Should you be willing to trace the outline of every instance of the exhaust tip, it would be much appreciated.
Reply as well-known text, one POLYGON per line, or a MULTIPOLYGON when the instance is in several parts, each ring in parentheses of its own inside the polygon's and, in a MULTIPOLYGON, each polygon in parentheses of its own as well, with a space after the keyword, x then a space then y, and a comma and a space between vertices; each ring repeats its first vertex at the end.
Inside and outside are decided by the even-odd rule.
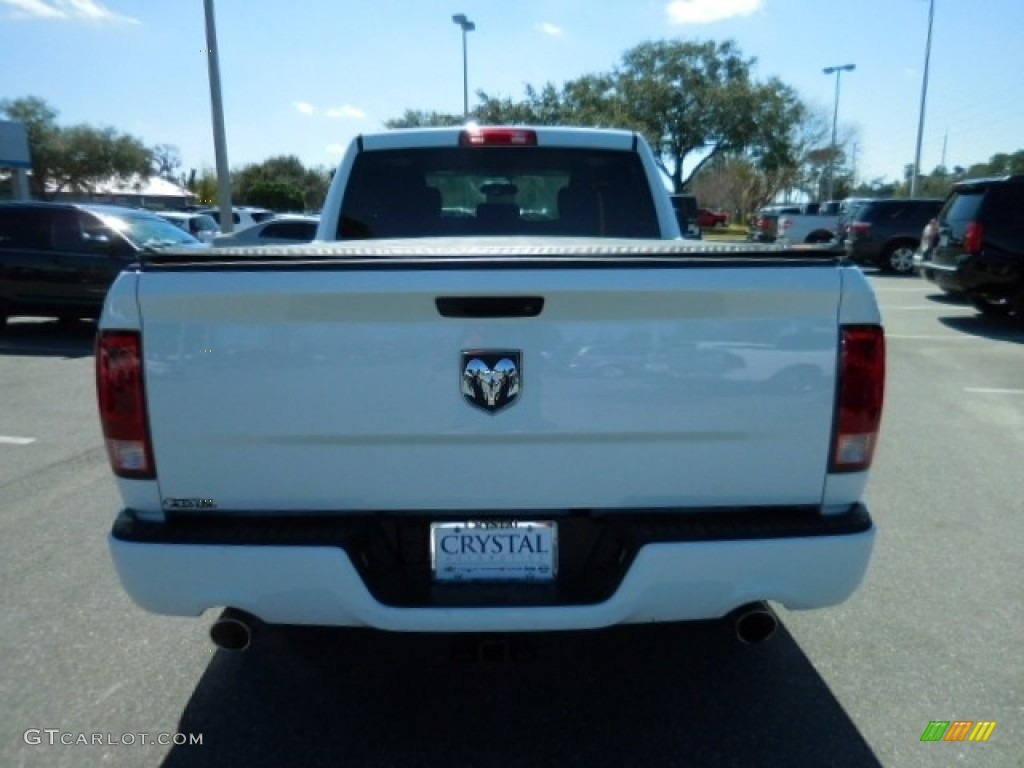
POLYGON ((225 650, 239 652, 247 650, 251 646, 254 618, 233 609, 226 609, 210 628, 210 638, 217 647, 225 650))
POLYGON ((770 639, 776 632, 778 625, 778 619, 767 603, 759 602, 743 606, 734 612, 735 618, 734 626, 737 638, 744 644, 755 644, 770 639))

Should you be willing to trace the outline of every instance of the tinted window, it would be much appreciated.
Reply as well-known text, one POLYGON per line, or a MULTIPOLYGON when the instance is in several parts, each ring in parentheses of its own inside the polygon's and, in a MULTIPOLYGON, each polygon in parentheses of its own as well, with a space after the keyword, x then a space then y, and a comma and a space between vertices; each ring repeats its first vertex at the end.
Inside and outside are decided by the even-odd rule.
POLYGON ((199 242, 190 234, 179 227, 157 216, 131 213, 112 214, 96 210, 95 216, 105 225, 139 247, 159 247, 184 244, 191 245, 199 242))
POLYGON ((260 234, 260 238, 277 238, 301 241, 310 241, 315 237, 317 224, 314 222, 282 220, 268 224, 260 234))
POLYGON ((0 248, 39 249, 47 249, 49 242, 49 218, 44 211, 33 208, 17 206, 9 208, 0 208, 0 248))
POLYGON ((80 252, 88 250, 84 239, 81 218, 77 211, 69 210, 53 210, 50 217, 50 248, 55 251, 68 252, 80 252))
POLYGON ((206 232, 217 232, 219 228, 216 221, 209 215, 194 216, 190 220, 190 225, 193 233, 206 232))
POLYGON ((939 217, 943 222, 965 222, 976 218, 984 196, 984 189, 955 192, 945 205, 939 217))
POLYGON ((600 150, 530 147, 446 147, 364 152, 356 160, 342 206, 338 235, 339 239, 434 236, 448 234, 515 235, 567 235, 613 237, 658 237, 660 232, 650 189, 638 154, 600 150))
POLYGON ((911 203, 902 202, 893 204, 870 204, 863 207, 856 215, 856 220, 869 221, 878 221, 901 218, 907 215, 915 206, 911 203))
POLYGON ((251 211, 250 215, 253 221, 258 223, 267 220, 271 218, 275 215, 272 211, 251 211))

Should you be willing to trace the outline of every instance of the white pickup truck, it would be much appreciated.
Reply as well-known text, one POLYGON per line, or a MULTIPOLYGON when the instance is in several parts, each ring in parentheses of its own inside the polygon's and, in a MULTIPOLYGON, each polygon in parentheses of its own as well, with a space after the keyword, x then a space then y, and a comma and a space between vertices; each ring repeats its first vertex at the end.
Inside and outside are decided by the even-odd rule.
POLYGON ((317 242, 308 245, 151 254, 111 286, 100 323, 96 357, 99 412, 122 503, 108 541, 124 588, 139 605, 155 613, 188 616, 226 607, 210 633, 221 647, 243 649, 260 623, 374 627, 385 630, 458 632, 571 630, 631 623, 733 617, 744 640, 764 639, 776 625, 765 600, 804 610, 837 604, 854 592, 867 568, 876 530, 862 500, 879 428, 884 381, 884 339, 874 295, 860 271, 817 249, 683 241, 648 144, 634 133, 608 130, 485 127, 398 131, 358 137, 342 160, 323 210, 317 242))
POLYGON ((776 242, 780 244, 818 244, 829 243, 837 238, 839 226, 839 214, 813 213, 802 213, 798 214, 784 213, 778 217, 776 242))

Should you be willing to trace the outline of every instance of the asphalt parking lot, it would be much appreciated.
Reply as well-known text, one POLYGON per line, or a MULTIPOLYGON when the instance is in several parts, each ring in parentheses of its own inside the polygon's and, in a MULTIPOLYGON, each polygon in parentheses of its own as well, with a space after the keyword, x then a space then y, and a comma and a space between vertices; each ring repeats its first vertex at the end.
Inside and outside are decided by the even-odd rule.
POLYGON ((148 616, 127 600, 111 568, 104 539, 119 500, 104 455, 93 399, 92 327, 15 321, 0 339, 0 628, 1 766, 436 766, 1024 766, 1024 599, 1024 489, 1019 468, 1024 451, 1024 328, 983 318, 916 279, 872 275, 887 328, 889 368, 883 433, 867 496, 880 536, 866 582, 850 601, 832 609, 803 613, 779 610, 782 626, 774 639, 756 646, 741 646, 724 623, 627 627, 601 632, 489 637, 390 635, 368 631, 270 630, 242 655, 215 650, 206 634, 214 615, 195 620, 148 616), (986 743, 920 741, 930 721, 996 721, 986 743), (201 735, 202 745, 151 744, 160 734, 201 735), (60 743, 98 734, 102 743, 60 743))

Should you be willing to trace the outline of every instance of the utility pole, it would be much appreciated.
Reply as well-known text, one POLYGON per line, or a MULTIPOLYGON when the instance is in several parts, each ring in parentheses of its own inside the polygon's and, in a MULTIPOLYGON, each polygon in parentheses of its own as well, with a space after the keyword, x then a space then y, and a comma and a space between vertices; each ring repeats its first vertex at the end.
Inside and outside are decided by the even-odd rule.
POLYGON ((469 20, 466 15, 461 13, 453 16, 452 21, 461 27, 462 33, 463 76, 464 114, 464 120, 468 120, 468 68, 467 45, 467 32, 475 30, 475 23, 469 20))
POLYGON ((934 0, 929 0, 929 10, 924 69, 922 83, 918 128, 914 163, 910 186, 910 196, 915 196, 917 189, 917 184, 920 173, 920 162, 925 116, 925 111, 930 61, 930 56, 934 10, 934 0))
POLYGON ((828 200, 834 199, 834 186, 835 164, 837 149, 837 125, 840 90, 840 76, 843 71, 852 71, 856 68, 854 64, 845 64, 847 65, 825 67, 822 72, 827 75, 836 74, 835 87, 834 110, 831 143, 831 149, 828 176, 828 200))
POLYGON ((216 164, 218 181, 218 202, 220 214, 220 228, 223 233, 231 233, 234 228, 232 209, 230 175, 227 156, 219 66, 219 52, 217 42, 213 0, 204 0, 209 79, 216 164))

